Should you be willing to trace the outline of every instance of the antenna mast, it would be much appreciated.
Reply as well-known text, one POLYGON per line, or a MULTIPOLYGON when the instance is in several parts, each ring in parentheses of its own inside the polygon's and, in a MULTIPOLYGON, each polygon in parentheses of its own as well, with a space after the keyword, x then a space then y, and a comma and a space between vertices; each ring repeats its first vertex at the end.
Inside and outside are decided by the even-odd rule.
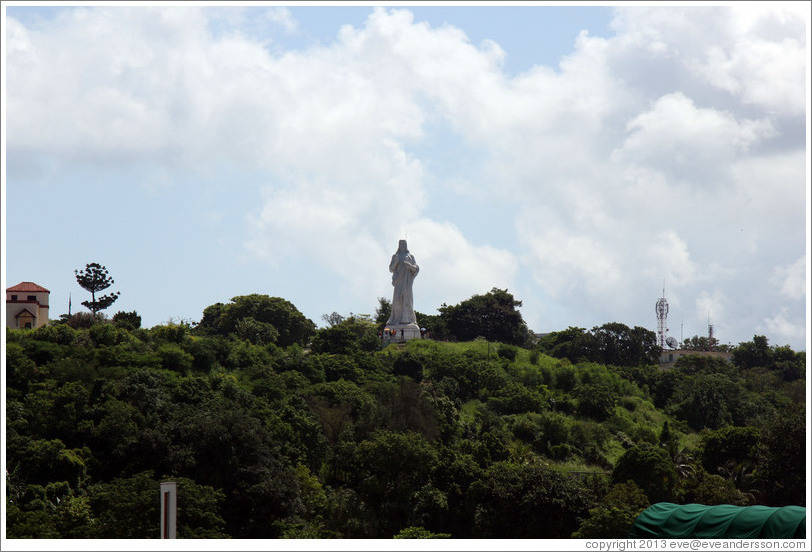
POLYGON ((659 298, 655 306, 655 312, 657 316, 657 320, 658 324, 657 328, 658 340, 660 348, 664 350, 666 342, 666 336, 668 331, 667 324, 667 316, 669 309, 668 303, 665 297, 665 286, 663 286, 663 296, 659 298))

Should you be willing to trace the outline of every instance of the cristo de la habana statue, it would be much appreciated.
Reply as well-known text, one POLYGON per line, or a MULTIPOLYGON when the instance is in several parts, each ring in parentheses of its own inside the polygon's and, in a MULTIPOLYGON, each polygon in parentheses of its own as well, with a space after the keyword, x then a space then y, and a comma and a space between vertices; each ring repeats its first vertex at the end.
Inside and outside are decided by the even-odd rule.
POLYGON ((391 314, 385 328, 385 334, 394 340, 407 340, 420 337, 420 332, 413 306, 413 293, 412 288, 413 282, 419 271, 418 266, 413 255, 409 253, 406 240, 400 240, 397 252, 392 256, 388 271, 392 272, 393 297, 391 307, 391 314))

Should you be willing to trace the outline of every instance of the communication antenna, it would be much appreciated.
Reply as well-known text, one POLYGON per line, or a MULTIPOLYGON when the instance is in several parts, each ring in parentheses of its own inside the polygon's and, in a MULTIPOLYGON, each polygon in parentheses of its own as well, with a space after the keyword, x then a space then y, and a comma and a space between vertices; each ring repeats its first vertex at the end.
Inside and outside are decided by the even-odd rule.
POLYGON ((663 285, 663 296, 656 301, 655 312, 657 316, 658 328, 657 332, 659 345, 661 349, 664 349, 666 344, 666 335, 668 331, 667 324, 667 316, 669 309, 668 303, 665 297, 665 288, 663 285))
POLYGON ((708 311, 708 350, 711 351, 714 349, 714 331, 713 326, 710 321, 709 309, 708 311))

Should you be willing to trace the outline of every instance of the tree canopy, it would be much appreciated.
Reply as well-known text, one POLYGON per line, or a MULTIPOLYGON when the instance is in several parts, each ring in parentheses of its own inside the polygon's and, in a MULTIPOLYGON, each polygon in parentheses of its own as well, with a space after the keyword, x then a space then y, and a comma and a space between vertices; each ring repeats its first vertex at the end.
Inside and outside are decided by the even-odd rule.
POLYGON ((631 367, 657 364, 660 352, 654 332, 638 326, 631 328, 621 323, 611 322, 587 331, 583 328, 570 327, 565 330, 551 333, 541 337, 537 345, 540 351, 558 358, 565 358, 573 362, 586 361, 625 367, 631 367))
MULTIPOLYGON (((795 370, 803 354, 767 344, 766 367, 746 354, 733 362, 685 362, 667 371, 639 363, 649 336, 612 322, 588 332, 575 327, 559 332, 534 349, 507 342, 418 339, 391 345, 378 338, 378 326, 366 317, 333 315, 327 327, 317 329, 290 302, 263 295, 248 295, 205 308, 201 324, 166 324, 144 329, 136 312, 72 316, 32 330, 6 330, 6 490, 7 533, 10 538, 156 538, 160 482, 171 478, 179 483, 179 538, 621 538, 640 508, 664 500, 719 504, 805 505, 805 372, 795 370), (546 353, 547 348, 570 354, 583 338, 598 359, 625 359, 626 365, 546 353)), ((505 305, 517 303, 497 290, 505 305)))
POLYGON ((79 270, 75 270, 76 280, 82 288, 90 292, 92 296, 91 301, 83 301, 81 304, 90 310, 93 315, 109 307, 120 297, 120 292, 115 292, 101 296, 96 297, 96 293, 104 290, 111 286, 114 282, 113 278, 109 276, 108 270, 103 266, 94 262, 86 265, 85 269, 79 270))
POLYGON ((460 341, 469 341, 481 336, 487 340, 518 345, 528 344, 529 332, 520 312, 516 309, 523 304, 514 298, 507 290, 494 288, 489 292, 482 295, 476 295, 456 305, 451 306, 445 305, 441 306, 439 310, 448 332, 460 341))
POLYGON ((294 305, 285 299, 258 294, 233 297, 230 304, 217 303, 204 309, 203 316, 196 329, 203 334, 227 336, 241 331, 248 335, 255 335, 262 343, 272 343, 284 347, 295 344, 305 345, 315 332, 316 325, 304 316, 294 305))

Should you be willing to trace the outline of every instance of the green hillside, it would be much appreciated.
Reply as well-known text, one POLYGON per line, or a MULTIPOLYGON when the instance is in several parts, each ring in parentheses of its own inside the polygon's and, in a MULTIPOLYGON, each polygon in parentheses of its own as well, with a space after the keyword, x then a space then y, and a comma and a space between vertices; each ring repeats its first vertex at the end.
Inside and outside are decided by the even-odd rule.
MULTIPOLYGON (((805 354, 770 345, 759 336, 734 348, 732 363, 697 356, 680 359, 673 371, 662 371, 651 365, 618 365, 550 356, 550 343, 501 343, 484 339, 458 342, 429 339, 386 345, 378 337, 380 326, 369 319, 334 317, 329 327, 318 329, 286 300, 255 295, 206 308, 199 324, 162 325, 143 330, 136 313, 120 313, 111 319, 78 314, 35 330, 6 330, 7 530, 9 538, 159 538, 159 481, 178 481, 178 538, 522 538, 623 537, 636 514, 653 502, 805 505, 805 354)), ((423 319, 435 336, 454 339, 443 316, 423 319)), ((460 306, 445 309, 460 316, 460 306)))

